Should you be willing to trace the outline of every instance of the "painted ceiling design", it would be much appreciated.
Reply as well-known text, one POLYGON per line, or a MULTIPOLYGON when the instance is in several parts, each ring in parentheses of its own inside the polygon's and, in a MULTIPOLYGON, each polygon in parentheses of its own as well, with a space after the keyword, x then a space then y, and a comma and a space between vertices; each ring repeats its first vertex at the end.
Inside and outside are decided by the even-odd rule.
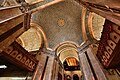
POLYGON ((66 1, 49 7, 45 9, 40 12, 38 12, 34 14, 33 14, 32 18, 33 22, 39 24, 42 28, 45 34, 46 34, 46 39, 47 37, 48 44, 50 48, 53 48, 58 44, 65 41, 72 41, 78 43, 76 44, 81 44, 83 42, 82 37, 81 24, 80 20, 81 22, 80 16, 81 18, 81 9, 82 7, 77 2, 73 0, 69 1, 66 0, 66 1), (60 20, 62 21, 59 21, 60 20))

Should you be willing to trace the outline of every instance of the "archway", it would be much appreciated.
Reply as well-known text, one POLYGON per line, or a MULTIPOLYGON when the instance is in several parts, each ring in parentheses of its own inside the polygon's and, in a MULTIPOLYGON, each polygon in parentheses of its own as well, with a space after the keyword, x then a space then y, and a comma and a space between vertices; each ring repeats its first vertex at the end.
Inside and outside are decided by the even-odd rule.
POLYGON ((47 47, 47 42, 46 37, 41 27, 38 25, 34 23, 31 23, 30 25, 30 29, 29 29, 20 36, 16 41, 21 44, 21 46, 27 50, 29 52, 34 51, 38 51, 40 48, 47 47))
POLYGON ((73 75, 73 80, 79 80, 79 76, 76 74, 73 75))
POLYGON ((57 46, 55 50, 57 58, 58 60, 59 58, 59 60, 63 66, 64 68, 64 76, 65 80, 72 80, 73 74, 76 74, 81 75, 82 74, 80 69, 80 65, 79 61, 80 63, 79 59, 78 52, 77 48, 80 47, 75 43, 70 41, 66 41, 68 42, 61 43, 57 46))
POLYGON ((77 49, 78 45, 77 46, 74 42, 68 41, 67 42, 61 43, 57 46, 55 50, 56 54, 57 58, 58 57, 62 64, 63 64, 63 63, 66 58, 73 57, 77 59, 79 61, 77 49))

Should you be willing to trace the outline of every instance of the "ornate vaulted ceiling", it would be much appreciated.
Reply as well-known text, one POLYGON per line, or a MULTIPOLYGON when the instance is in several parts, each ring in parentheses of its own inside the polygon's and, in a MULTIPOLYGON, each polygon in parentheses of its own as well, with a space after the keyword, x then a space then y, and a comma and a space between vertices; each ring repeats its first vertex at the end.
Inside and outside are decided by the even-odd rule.
MULTIPOLYGON (((33 14, 32 17, 32 23, 36 23, 35 25, 37 25, 37 28, 36 31, 39 27, 41 30, 39 36, 35 35, 31 35, 37 33, 31 29, 26 32, 21 36, 20 37, 20 41, 21 39, 24 44, 24 48, 29 51, 34 51, 39 49, 40 47, 39 43, 40 44, 44 44, 40 42, 45 42, 45 44, 49 46, 46 47, 53 49, 55 49, 57 45, 58 45, 63 42, 70 41, 75 43, 79 45, 84 41, 83 36, 83 34, 82 27, 86 27, 84 26, 82 26, 82 15, 83 17, 82 11, 83 7, 79 4, 78 0, 65 0, 65 2, 59 3, 48 7, 44 9, 43 10, 33 14), (39 37, 40 35, 42 36, 44 36, 44 40, 46 41, 41 41, 39 37), (41 31, 42 31, 42 35, 41 35, 41 31), (32 38, 33 36, 33 40, 32 38)), ((96 14, 92 13, 92 18, 91 20, 87 19, 92 22, 89 24, 92 24, 92 29, 91 29, 93 33, 95 39, 100 39, 103 26, 104 22, 104 18, 96 14)), ((39 6, 50 2, 54 0, 46 0, 35 6, 39 6)), ((33 0, 25 0, 28 2, 33 2, 33 0)), ((85 21, 87 20, 86 18, 90 16, 86 15, 85 21)), ((87 33, 88 35, 88 31, 87 29, 87 33)), ((86 29, 88 28, 87 26, 86 29)), ((34 5, 33 7, 35 7, 34 5)))
MULTIPOLYGON (((52 49, 54 50, 62 43, 66 43, 66 45, 70 46, 71 42, 75 43, 75 44, 79 45, 84 41, 83 37, 82 24, 82 19, 81 19, 83 15, 82 13, 82 9, 83 7, 77 2, 79 1, 73 0, 65 0, 65 2, 59 3, 46 8, 44 10, 37 12, 32 15, 32 23, 36 24, 37 26, 34 25, 34 27, 29 29, 29 30, 19 37, 19 41, 21 40, 24 45, 22 46, 28 51, 32 51, 39 50, 39 47, 40 49, 42 43, 46 42, 48 46, 47 47, 52 49), (42 30, 38 32, 37 33, 38 28, 42 30), (44 35, 44 40, 46 40, 47 41, 43 41, 43 37, 44 35), (36 28, 36 29, 33 28, 37 27, 36 28), (67 43, 68 41, 68 45, 67 43)), ((90 24, 92 24, 92 28, 94 37, 96 39, 100 39, 101 35, 101 33, 103 26, 104 22, 104 18, 103 18, 96 14, 92 13, 91 20, 92 20, 90 24)), ((77 59, 78 59, 76 50, 75 49, 70 47, 71 48, 66 47, 60 52, 56 52, 57 54, 59 53, 59 59, 61 60, 62 64, 66 58, 69 57, 74 57, 77 59)), ((45 1, 39 4, 40 5, 42 5, 49 2, 49 1, 53 1, 51 0, 45 0, 45 1)), ((87 16, 88 17, 90 16, 88 15, 87 14, 85 20, 87 20, 87 16)), ((27 0, 31 2, 33 0, 27 0)), ((89 31, 85 32, 88 33, 89 31)), ((37 4, 36 6, 38 6, 37 4)), ((89 18, 88 19, 89 21, 89 18)))
POLYGON ((34 14, 33 14, 32 18, 33 22, 39 24, 42 28, 46 36, 48 43, 49 47, 52 48, 53 48, 58 44, 65 41, 72 41, 78 43, 76 44, 80 44, 84 41, 82 39, 81 22, 81 6, 77 2, 73 0, 69 1, 66 0, 66 1, 49 7, 40 12, 38 12, 34 14))

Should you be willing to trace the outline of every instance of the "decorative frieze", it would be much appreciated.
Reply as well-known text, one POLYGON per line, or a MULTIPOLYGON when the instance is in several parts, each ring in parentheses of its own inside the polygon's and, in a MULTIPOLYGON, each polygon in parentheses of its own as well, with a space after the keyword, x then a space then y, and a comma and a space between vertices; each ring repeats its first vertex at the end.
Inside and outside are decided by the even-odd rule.
POLYGON ((32 56, 23 48, 16 42, 13 43, 2 52, 2 54, 13 62, 21 67, 26 69, 30 71, 33 71, 35 68, 37 64, 37 60, 32 56))
POLYGON ((98 58, 103 64, 106 68, 116 68, 117 67, 118 69, 118 65, 120 67, 118 64, 120 63, 119 56, 120 58, 120 48, 119 50, 120 46, 120 26, 117 25, 107 20, 106 19, 104 26, 101 38, 98 49, 97 56, 98 58))

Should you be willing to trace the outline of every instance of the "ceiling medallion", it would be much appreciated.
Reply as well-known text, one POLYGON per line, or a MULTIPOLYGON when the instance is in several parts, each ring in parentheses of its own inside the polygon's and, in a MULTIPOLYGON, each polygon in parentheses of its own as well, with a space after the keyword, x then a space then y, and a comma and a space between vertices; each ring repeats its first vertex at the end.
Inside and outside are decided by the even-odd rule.
POLYGON ((63 19, 59 19, 57 23, 58 23, 58 26, 63 27, 65 24, 65 20, 63 19))

